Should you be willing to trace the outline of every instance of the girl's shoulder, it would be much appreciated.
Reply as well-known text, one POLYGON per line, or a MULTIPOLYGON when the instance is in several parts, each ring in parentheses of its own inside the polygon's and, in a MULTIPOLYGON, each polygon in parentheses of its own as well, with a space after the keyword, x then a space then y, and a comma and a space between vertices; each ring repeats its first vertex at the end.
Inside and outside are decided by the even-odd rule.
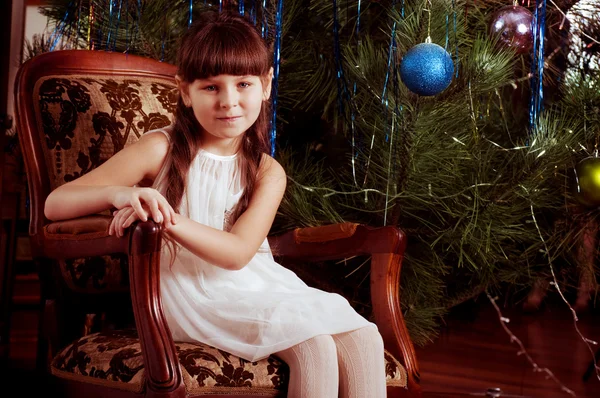
POLYGON ((139 139, 138 144, 145 150, 143 151, 147 151, 152 155, 158 157, 162 159, 166 156, 170 148, 171 142, 171 131, 170 126, 166 126, 168 127, 157 129, 151 130, 143 134, 139 139))
POLYGON ((146 176, 145 174, 146 179, 154 180, 162 168, 165 161, 170 150, 171 143, 170 142, 170 128, 161 128, 159 129, 151 130, 143 134, 140 138, 137 143, 140 153, 143 153, 148 162, 146 176))
MULTIPOLYGON (((139 138, 141 139, 147 137, 153 136, 154 137, 158 136, 161 137, 166 137, 167 142, 170 143, 173 126, 169 125, 167 126, 147 131, 139 138), (155 133, 159 133, 160 134, 155 134, 155 133)), ((152 138, 154 139, 161 140, 157 138, 156 138, 152 138)))
POLYGON ((266 153, 263 153, 263 157, 261 163, 259 167, 259 171, 258 173, 259 179, 265 176, 278 177, 285 177, 286 173, 284 169, 278 161, 270 155, 266 153))

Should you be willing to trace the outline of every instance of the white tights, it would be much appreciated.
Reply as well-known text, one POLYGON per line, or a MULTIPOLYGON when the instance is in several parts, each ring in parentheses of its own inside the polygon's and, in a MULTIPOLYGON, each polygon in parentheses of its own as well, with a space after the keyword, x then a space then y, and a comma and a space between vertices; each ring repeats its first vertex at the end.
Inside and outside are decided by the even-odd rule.
POLYGON ((375 327, 369 326, 354 331, 335 335, 323 335, 317 336, 290 348, 275 354, 288 364, 290 371, 290 377, 288 391, 288 398, 336 398, 340 397, 345 398, 386 398, 386 381, 383 340, 375 327))

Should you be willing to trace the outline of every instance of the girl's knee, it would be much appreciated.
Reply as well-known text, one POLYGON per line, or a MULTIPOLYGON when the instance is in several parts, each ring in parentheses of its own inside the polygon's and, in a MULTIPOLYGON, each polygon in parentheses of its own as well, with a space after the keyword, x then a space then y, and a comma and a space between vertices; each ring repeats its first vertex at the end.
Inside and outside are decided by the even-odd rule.
POLYGON ((332 336, 330 335, 318 335, 306 341, 304 344, 310 345, 318 354, 319 356, 326 357, 336 357, 337 355, 336 346, 332 336))
POLYGON ((376 351, 384 353, 384 341, 376 326, 371 325, 366 327, 359 329, 354 332, 356 338, 358 338, 362 346, 367 346, 376 351))
POLYGON ((384 349, 384 342, 382 337, 378 330, 374 327, 371 327, 373 336, 372 338, 373 342, 373 345, 378 348, 382 353, 384 349))

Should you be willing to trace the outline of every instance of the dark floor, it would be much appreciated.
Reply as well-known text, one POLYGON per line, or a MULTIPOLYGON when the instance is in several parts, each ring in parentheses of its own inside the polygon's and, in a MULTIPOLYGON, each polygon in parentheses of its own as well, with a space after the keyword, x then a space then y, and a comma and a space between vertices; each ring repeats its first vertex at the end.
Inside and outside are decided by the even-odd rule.
MULTIPOLYGON (((563 390, 563 386, 571 390, 577 397, 600 398, 600 381, 594 373, 584 382, 583 377, 593 359, 593 355, 600 346, 591 346, 592 352, 576 331, 572 313, 566 303, 559 300, 550 300, 536 313, 526 313, 516 308, 500 308, 503 315, 511 320, 504 325, 518 338, 533 361, 541 368, 547 368, 557 380, 552 379, 547 372, 536 372, 525 355, 517 355, 520 349, 516 341, 511 343, 509 334, 503 329, 496 311, 486 296, 482 295, 477 300, 458 309, 446 318, 446 323, 437 339, 431 344, 417 350, 417 356, 420 366, 423 390, 427 393, 425 397, 433 397, 432 392, 445 393, 441 396, 482 396, 487 389, 497 387, 505 393, 501 397, 520 396, 547 398, 574 396, 563 390)), ((600 342, 600 310, 595 309, 579 314, 577 325, 582 335, 592 340, 600 342)))

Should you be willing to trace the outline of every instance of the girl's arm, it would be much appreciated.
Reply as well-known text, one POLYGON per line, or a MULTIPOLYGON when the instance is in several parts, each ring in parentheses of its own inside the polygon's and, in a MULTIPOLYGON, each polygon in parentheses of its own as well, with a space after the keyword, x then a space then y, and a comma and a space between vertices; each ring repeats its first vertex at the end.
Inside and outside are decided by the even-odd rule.
POLYGON ((236 221, 230 232, 219 230, 196 222, 180 215, 176 215, 176 224, 167 231, 178 243, 199 257, 212 264, 230 270, 240 270, 252 259, 267 236, 269 232, 286 188, 286 174, 280 164, 270 156, 264 155, 265 160, 262 164, 257 181, 255 190, 247 208, 236 221))
POLYGON ((152 210, 153 218, 158 222, 163 220, 157 220, 159 210, 164 212, 168 204, 158 192, 150 188, 133 188, 134 185, 147 178, 154 179, 158 173, 169 148, 168 139, 162 134, 148 134, 135 143, 125 147, 95 169, 73 181, 67 183, 52 191, 45 202, 45 215, 48 219, 53 221, 78 217, 98 213, 113 207, 119 209, 131 204, 137 211, 141 209, 141 202, 147 203, 152 210))

